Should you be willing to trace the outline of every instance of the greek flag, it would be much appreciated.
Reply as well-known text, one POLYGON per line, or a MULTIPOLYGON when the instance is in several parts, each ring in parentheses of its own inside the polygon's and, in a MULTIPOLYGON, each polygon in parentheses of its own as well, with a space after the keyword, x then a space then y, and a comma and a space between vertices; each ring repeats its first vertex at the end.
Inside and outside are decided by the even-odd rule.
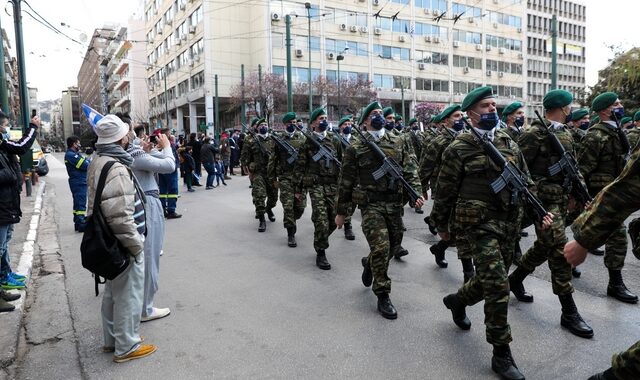
POLYGON ((83 103, 82 105, 82 109, 86 117, 90 123, 93 129, 95 129, 96 125, 99 120, 103 118, 103 115, 102 115, 97 111, 87 105, 83 103))

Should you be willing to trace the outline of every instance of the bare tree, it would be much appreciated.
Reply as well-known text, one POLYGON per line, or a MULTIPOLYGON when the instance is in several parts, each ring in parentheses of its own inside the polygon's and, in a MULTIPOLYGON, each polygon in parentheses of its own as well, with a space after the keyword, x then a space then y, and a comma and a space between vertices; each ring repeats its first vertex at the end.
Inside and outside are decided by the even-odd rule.
POLYGON ((417 104, 414 109, 414 113, 415 117, 420 121, 425 121, 438 114, 443 110, 442 106, 435 103, 427 102, 423 102, 417 104))
POLYGON ((287 100, 286 95, 287 90, 284 78, 280 75, 269 73, 263 74, 261 80, 256 72, 252 72, 245 79, 243 88, 241 81, 230 88, 230 98, 229 111, 235 110, 242 105, 243 93, 244 91, 244 101, 248 111, 253 111, 268 120, 274 112, 282 112, 286 107, 287 100))

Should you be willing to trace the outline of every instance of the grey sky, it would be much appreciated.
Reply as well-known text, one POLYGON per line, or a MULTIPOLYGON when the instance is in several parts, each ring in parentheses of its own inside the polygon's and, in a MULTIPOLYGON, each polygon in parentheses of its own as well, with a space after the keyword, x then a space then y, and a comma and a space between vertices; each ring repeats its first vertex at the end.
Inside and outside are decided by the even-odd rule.
MULTIPOLYGON (((39 89, 39 100, 59 98, 62 90, 77 83, 77 75, 86 47, 77 44, 53 32, 36 22, 27 14, 23 12, 23 23, 27 64, 27 76, 29 83, 39 89)), ((640 35, 637 30, 635 15, 629 7, 637 2, 630 0, 583 0, 587 7, 587 85, 593 85, 597 79, 597 71, 605 67, 612 54, 607 45, 620 45, 626 49, 635 46, 640 46, 640 35)), ((138 0, 67 0, 63 1, 37 0, 28 1, 35 10, 63 32, 78 40, 81 33, 90 36, 94 28, 101 27, 106 23, 118 23, 125 24, 128 17, 141 7, 138 0), (71 27, 60 26, 61 21, 71 27)), ((9 2, 0 17, 0 21, 10 36, 12 48, 15 48, 12 18, 7 13, 12 14, 11 6, 9 2)), ((23 8, 30 12, 29 8, 23 3, 23 8)), ((259 3, 269 0, 254 0, 259 3)))

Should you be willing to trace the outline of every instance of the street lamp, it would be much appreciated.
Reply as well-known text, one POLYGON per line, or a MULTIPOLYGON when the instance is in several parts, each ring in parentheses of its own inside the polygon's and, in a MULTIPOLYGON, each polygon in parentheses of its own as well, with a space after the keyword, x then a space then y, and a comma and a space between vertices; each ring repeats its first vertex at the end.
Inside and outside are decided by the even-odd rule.
POLYGON ((307 12, 308 24, 308 56, 309 60, 308 67, 308 75, 309 97, 309 118, 311 117, 312 109, 313 108, 312 101, 312 97, 311 74, 311 16, 310 12, 311 8, 311 3, 305 1, 305 7, 307 12))
POLYGON ((344 46, 346 47, 339 53, 338 54, 336 58, 337 62, 337 72, 338 94, 338 118, 342 117, 341 116, 341 87, 340 66, 340 61, 344 60, 344 56, 349 48, 348 46, 344 46))

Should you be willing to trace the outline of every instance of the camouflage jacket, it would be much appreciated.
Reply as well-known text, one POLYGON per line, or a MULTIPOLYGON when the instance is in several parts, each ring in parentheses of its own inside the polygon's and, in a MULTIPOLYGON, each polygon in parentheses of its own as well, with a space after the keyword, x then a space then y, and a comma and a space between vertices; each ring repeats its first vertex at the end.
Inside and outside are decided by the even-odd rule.
POLYGON ((602 190, 597 196, 589 211, 582 213, 572 226, 575 240, 583 246, 590 250, 604 245, 607 239, 629 215, 640 208, 640 171, 640 151, 636 150, 625 167, 620 176, 602 190))
MULTIPOLYGON (((340 172, 339 167, 332 161, 327 162, 321 158, 317 162, 313 160, 313 156, 319 151, 314 144, 306 139, 299 150, 299 156, 294 171, 296 178, 296 182, 302 181, 303 185, 308 188, 316 184, 337 184, 340 172)), ((339 139, 331 132, 327 132, 326 136, 319 142, 326 148, 330 150, 340 162, 342 159, 342 145, 339 139)), ((310 132, 313 138, 318 141, 318 137, 314 132, 310 132)))
POLYGON ((604 123, 599 123, 589 128, 584 138, 581 143, 580 151, 578 153, 578 161, 581 171, 592 194, 596 193, 601 189, 613 181, 622 171, 624 165, 623 158, 626 154, 623 150, 617 131, 609 125, 604 123))
POLYGON ((269 135, 266 139, 261 136, 257 135, 254 137, 247 137, 244 142, 243 149, 241 153, 241 163, 248 168, 250 173, 254 173, 266 175, 268 166, 269 156, 274 149, 274 142, 269 135), (269 155, 266 154, 261 150, 260 145, 262 145, 269 155), (255 139, 260 139, 261 144, 259 144, 255 139))
POLYGON ((574 152, 577 154, 581 149, 581 143, 585 136, 587 132, 583 130, 578 127, 574 127, 569 130, 569 131, 573 139, 574 145, 574 152))
MULTIPOLYGON (((274 142, 274 150, 269 159, 268 166, 268 176, 271 181, 275 181, 281 177, 293 177, 297 160, 290 164, 286 161, 289 159, 289 155, 286 150, 283 149, 274 142)), ((300 154, 300 150, 306 139, 303 134, 296 130, 292 135, 285 133, 279 136, 279 138, 290 143, 292 147, 298 151, 298 158, 300 154)))
MULTIPOLYGON (((376 182, 372 173, 379 169, 382 164, 381 160, 377 158, 362 139, 358 139, 346 150, 344 158, 338 193, 337 214, 346 215, 351 205, 355 203, 364 208, 368 203, 377 202, 390 202, 402 207, 402 201, 403 187, 399 182, 391 183, 389 176, 385 175, 376 182)), ((387 156, 393 158, 401 168, 404 179, 419 193, 421 192, 420 184, 418 179, 416 162, 414 157, 401 137, 386 132, 383 137, 375 143, 387 156)), ((367 139, 373 139, 370 134, 366 134, 367 139)))
POLYGON ((640 128, 635 127, 630 130, 628 134, 627 134, 632 151, 635 151, 638 146, 638 142, 640 141, 640 128))
POLYGON ((426 192, 431 187, 432 192, 435 192, 435 186, 442 161, 442 154, 454 139, 449 133, 445 132, 436 137, 423 149, 423 153, 419 165, 419 171, 418 173, 423 191, 426 192))
MULTIPOLYGON (((479 141, 470 133, 462 133, 445 149, 442 159, 442 164, 438 177, 434 204, 431 216, 439 231, 450 231, 450 227, 454 226, 459 229, 469 228, 495 220, 505 220, 509 217, 516 218, 516 209, 523 204, 511 204, 511 192, 506 188, 496 195, 492 191, 490 185, 502 172, 502 168, 497 166, 490 160, 479 141)), ((504 131, 498 130, 493 142, 506 159, 511 162, 525 174, 529 185, 533 187, 524 158, 517 145, 504 131)))
POLYGON ((414 152, 416 157, 417 162, 419 162, 422 154, 422 148, 425 140, 424 136, 424 132, 419 131, 414 131, 410 129, 405 132, 405 134, 410 141, 414 152))

